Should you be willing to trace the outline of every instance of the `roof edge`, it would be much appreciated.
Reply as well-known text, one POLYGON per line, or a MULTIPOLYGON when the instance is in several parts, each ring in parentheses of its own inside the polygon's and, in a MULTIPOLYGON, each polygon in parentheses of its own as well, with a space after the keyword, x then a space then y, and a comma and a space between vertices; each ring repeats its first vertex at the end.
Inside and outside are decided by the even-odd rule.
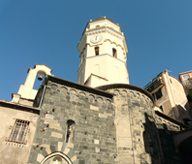
POLYGON ((144 94, 149 97, 152 101, 155 106, 155 102, 153 96, 147 91, 142 88, 140 88, 140 87, 129 84, 117 83, 119 84, 102 85, 104 86, 97 87, 97 89, 104 90, 115 88, 126 88, 138 91, 144 94))
POLYGON ((89 92, 98 94, 106 97, 111 98, 115 95, 114 94, 103 91, 96 88, 93 88, 83 85, 73 82, 63 79, 53 76, 49 75, 47 77, 48 82, 49 80, 51 81, 66 85, 74 88, 83 90, 89 92))

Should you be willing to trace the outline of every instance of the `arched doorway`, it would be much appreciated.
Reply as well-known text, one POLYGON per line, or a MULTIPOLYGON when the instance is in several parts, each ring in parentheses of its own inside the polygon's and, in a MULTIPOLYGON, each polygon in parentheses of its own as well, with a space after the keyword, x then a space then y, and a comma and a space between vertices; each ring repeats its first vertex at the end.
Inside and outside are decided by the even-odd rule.
POLYGON ((72 162, 69 157, 61 152, 57 152, 53 153, 44 158, 42 162, 40 163, 43 164, 72 164, 72 162))

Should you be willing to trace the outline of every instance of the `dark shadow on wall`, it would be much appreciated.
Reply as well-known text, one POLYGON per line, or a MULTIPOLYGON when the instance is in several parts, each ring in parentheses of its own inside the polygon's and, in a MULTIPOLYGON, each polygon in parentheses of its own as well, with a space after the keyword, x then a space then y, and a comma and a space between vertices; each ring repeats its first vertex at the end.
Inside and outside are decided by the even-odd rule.
POLYGON ((177 109, 179 110, 179 114, 180 116, 179 117, 180 121, 184 123, 185 125, 189 125, 190 127, 191 123, 190 115, 189 106, 188 104, 187 104, 185 104, 185 110, 181 105, 177 105, 177 109))
POLYGON ((192 137, 190 138, 189 138, 186 140, 180 145, 179 149, 178 149, 181 155, 183 160, 183 164, 191 164, 192 162, 192 137))
POLYGON ((176 132, 177 131, 173 131, 169 130, 168 129, 167 125, 163 124, 155 124, 151 115, 150 117, 146 112, 145 114, 145 122, 144 126, 145 130, 143 134, 144 144, 146 153, 148 153, 149 154, 151 158, 152 164, 172 164, 170 163, 179 164, 183 164, 181 154, 175 150, 174 142, 172 136, 172 134, 176 132))

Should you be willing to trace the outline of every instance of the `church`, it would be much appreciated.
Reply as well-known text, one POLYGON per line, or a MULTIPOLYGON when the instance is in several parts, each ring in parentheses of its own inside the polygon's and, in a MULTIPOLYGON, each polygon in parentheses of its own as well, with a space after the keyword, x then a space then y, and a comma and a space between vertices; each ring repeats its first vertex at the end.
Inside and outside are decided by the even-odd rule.
POLYGON ((120 26, 108 18, 102 17, 95 20, 91 20, 87 23, 78 46, 80 61, 78 72, 78 82, 76 83, 51 75, 52 69, 45 65, 36 65, 28 70, 28 75, 24 84, 20 86, 18 93, 12 94, 12 102, 0 100, 0 115, 2 124, 0 136, 1 141, 0 152, 0 163, 17 164, 172 164, 187 164, 191 163, 192 143, 192 130, 191 126, 168 116, 162 112, 155 109, 156 105, 153 96, 145 90, 139 87, 129 84, 129 75, 126 64, 128 48, 125 38, 120 26), (44 79, 38 91, 33 89, 37 75, 40 80, 44 79))

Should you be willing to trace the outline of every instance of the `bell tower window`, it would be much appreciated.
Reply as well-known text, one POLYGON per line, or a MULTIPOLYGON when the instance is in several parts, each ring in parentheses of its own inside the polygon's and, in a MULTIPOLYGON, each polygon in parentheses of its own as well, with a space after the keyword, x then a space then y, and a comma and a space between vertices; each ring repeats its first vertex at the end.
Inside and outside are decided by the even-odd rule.
POLYGON ((99 54, 99 47, 95 47, 95 55, 98 56, 99 54))
POLYGON ((113 53, 113 57, 117 58, 117 50, 114 48, 112 49, 113 53))

